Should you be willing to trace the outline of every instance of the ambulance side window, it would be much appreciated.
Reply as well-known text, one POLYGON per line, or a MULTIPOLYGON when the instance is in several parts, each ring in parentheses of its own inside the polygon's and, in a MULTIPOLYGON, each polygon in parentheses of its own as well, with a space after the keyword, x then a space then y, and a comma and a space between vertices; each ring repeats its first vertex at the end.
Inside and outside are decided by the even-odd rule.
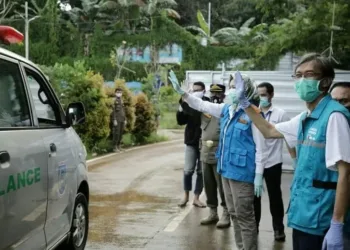
POLYGON ((27 127, 32 127, 32 122, 29 109, 29 105, 25 90, 24 85, 18 64, 13 62, 8 61, 4 59, 0 58, 0 128, 27 127))
POLYGON ((45 83, 41 77, 36 73, 26 68, 25 67, 26 78, 29 88, 33 98, 35 110, 38 118, 39 127, 56 127, 60 125, 60 121, 57 117, 55 108, 54 103, 50 97, 50 93, 44 88, 45 83))

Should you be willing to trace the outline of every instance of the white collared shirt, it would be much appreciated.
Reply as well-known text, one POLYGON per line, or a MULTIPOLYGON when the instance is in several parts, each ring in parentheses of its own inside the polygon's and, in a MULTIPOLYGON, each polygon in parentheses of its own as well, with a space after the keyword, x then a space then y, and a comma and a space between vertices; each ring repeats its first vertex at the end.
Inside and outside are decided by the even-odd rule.
MULTIPOLYGON (((341 112, 335 112, 330 115, 327 126, 326 135, 326 144, 325 153, 326 167, 331 170, 337 170, 336 164, 340 161, 350 163, 350 152, 349 148, 350 134, 350 129, 349 124, 346 118, 341 112)), ((292 148, 297 146, 298 130, 300 122, 301 116, 304 112, 288 121, 277 125, 275 127, 284 137, 289 146, 292 148)))
MULTIPOLYGON (((265 151, 264 160, 263 158, 264 169, 269 168, 283 162, 283 146, 284 140, 282 139, 265 139, 265 146, 267 148, 263 151, 265 151)), ((263 113, 266 120, 272 124, 277 124, 283 122, 289 121, 290 119, 287 114, 285 110, 272 106, 271 106, 267 112, 263 113)))
MULTIPOLYGON (((214 117, 221 118, 222 111, 226 104, 224 103, 219 104, 215 103, 208 102, 196 97, 189 95, 185 95, 184 100, 188 103, 190 107, 201 112, 208 113, 214 117)), ((264 164, 263 164, 265 144, 265 140, 263 136, 252 122, 252 133, 254 142, 256 146, 255 160, 256 164, 256 168, 255 173, 259 174, 263 174, 264 170, 264 164)), ((235 110, 231 104, 229 111, 230 113, 230 119, 232 119, 235 110)))

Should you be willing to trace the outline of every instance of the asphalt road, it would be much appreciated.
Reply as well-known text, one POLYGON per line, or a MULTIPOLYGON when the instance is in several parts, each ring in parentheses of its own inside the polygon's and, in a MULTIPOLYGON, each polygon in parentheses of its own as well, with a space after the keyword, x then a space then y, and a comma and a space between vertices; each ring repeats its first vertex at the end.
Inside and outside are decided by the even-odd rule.
MULTIPOLYGON (((137 249, 182 250, 193 249, 210 250, 215 249, 220 250, 235 249, 232 227, 225 230, 218 230, 213 226, 201 226, 199 221, 208 214, 208 208, 196 208, 189 204, 183 209, 178 208, 177 204, 182 197, 182 171, 184 159, 184 147, 181 134, 178 140, 144 147, 106 158, 89 165, 89 174, 91 190, 90 217, 90 226, 88 243, 86 249, 137 249)), ((286 228, 287 239, 285 243, 274 243, 272 225, 267 194, 264 193, 262 201, 262 217, 259 236, 259 250, 292 250, 291 239, 291 230, 286 228)), ((288 204, 289 188, 292 176, 291 174, 284 174, 282 187, 286 209, 288 204)), ((201 198, 205 203, 205 194, 201 198)))

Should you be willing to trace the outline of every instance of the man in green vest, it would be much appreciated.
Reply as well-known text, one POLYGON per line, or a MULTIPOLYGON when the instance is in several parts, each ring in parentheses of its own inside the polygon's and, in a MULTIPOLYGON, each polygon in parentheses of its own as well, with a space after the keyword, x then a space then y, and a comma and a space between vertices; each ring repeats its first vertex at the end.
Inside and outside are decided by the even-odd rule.
MULTIPOLYGON (((201 121, 202 136, 201 141, 201 159, 203 171, 204 185, 207 201, 207 205, 210 210, 208 217, 201 220, 201 225, 207 225, 216 224, 217 228, 226 228, 230 227, 230 216, 227 209, 225 199, 224 192, 220 175, 217 171, 217 161, 215 154, 219 144, 220 128, 219 123, 220 119, 202 112, 201 121), (218 204, 218 189, 220 194, 221 204, 223 208, 223 213, 220 220, 217 212, 218 204)), ((225 97, 225 85, 213 84, 210 87, 210 101, 214 103, 222 103, 225 97)))

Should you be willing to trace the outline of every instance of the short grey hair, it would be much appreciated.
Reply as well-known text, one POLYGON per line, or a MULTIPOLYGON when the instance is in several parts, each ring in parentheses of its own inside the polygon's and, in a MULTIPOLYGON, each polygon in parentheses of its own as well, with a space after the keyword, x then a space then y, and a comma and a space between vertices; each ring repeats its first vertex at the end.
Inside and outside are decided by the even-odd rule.
POLYGON ((335 77, 335 72, 332 64, 330 59, 321 55, 322 54, 312 53, 308 53, 310 54, 305 54, 300 60, 296 66, 295 68, 295 72, 296 74, 296 70, 303 64, 310 62, 314 62, 316 67, 320 70, 323 78, 329 78, 333 80, 335 77))

